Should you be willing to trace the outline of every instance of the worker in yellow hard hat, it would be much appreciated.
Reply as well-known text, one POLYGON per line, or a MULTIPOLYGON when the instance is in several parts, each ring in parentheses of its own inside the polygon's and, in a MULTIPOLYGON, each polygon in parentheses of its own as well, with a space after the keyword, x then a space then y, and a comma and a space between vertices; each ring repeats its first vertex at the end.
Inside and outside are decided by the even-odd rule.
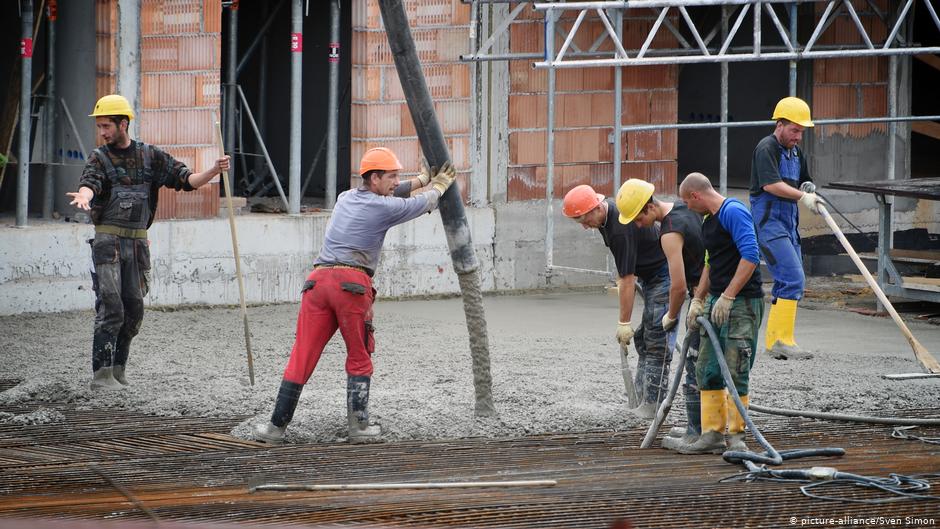
POLYGON ((785 97, 777 103, 772 119, 777 120, 774 132, 760 141, 753 152, 750 185, 750 202, 761 254, 774 280, 765 340, 766 349, 773 357, 784 358, 805 356, 806 352, 796 344, 794 333, 798 300, 803 296, 805 278, 803 269, 800 236, 798 232, 799 219, 798 202, 815 213, 819 199, 815 193, 801 191, 801 184, 812 181, 809 174, 807 161, 799 146, 804 130, 814 126, 808 104, 797 97, 785 97))
POLYGON ((102 144, 89 155, 76 192, 66 193, 72 200, 70 204, 89 211, 95 230, 95 238, 90 240, 94 265, 93 284, 96 295, 96 314, 92 349, 93 389, 119 388, 128 384, 125 374, 131 340, 137 335, 141 325, 144 311, 143 298, 150 291, 150 253, 147 230, 153 221, 161 186, 190 192, 203 185, 229 167, 229 156, 222 156, 206 171, 195 173, 161 149, 143 142, 132 140, 128 134, 129 122, 136 117, 127 99, 120 95, 113 94, 99 98, 92 113, 102 144))
POLYGON ((377 267, 386 232, 394 226, 414 219, 437 208, 440 199, 455 180, 455 170, 448 161, 440 170, 425 168, 417 178, 401 182, 398 173, 404 168, 393 151, 383 146, 366 150, 361 160, 359 171, 362 181, 360 187, 345 191, 339 195, 326 230, 323 243, 302 291, 294 345, 284 371, 270 420, 253 426, 253 434, 256 440, 275 444, 283 442, 303 388, 312 374, 325 347, 338 329, 346 343, 347 403, 348 441, 354 443, 374 440, 382 434, 380 425, 370 423, 368 407, 373 369, 372 356, 375 346, 372 316, 375 296, 372 279, 377 267), (414 188, 430 184, 430 189, 409 197, 414 188))
MULTIPOLYGON (((632 222, 641 228, 653 226, 658 223, 660 227, 660 243, 668 264, 670 279, 670 287, 668 308, 661 321, 663 329, 668 332, 676 327, 682 307, 688 294, 694 304, 703 302, 693 296, 702 274, 705 255, 702 227, 703 218, 700 214, 691 210, 684 202, 661 199, 654 196, 654 186, 642 180, 631 179, 625 183, 616 199, 621 222, 632 222)), ((686 329, 690 334, 685 369, 686 373, 683 391, 685 402, 687 422, 686 428, 670 431, 661 444, 663 448, 676 449, 680 446, 694 444, 701 432, 699 388, 696 381, 695 372, 700 340, 699 333, 686 329)))
MULTIPOLYGON (((635 343, 638 356, 634 387, 636 388, 640 403, 631 413, 642 418, 652 418, 668 391, 668 378, 676 331, 663 329, 662 320, 668 308, 670 287, 668 266, 659 241, 659 231, 654 225, 642 228, 632 223, 624 223, 620 221, 624 212, 618 209, 617 202, 598 193, 589 185, 578 185, 567 192, 563 204, 563 213, 587 229, 597 229, 614 258, 619 279, 619 317, 615 336, 624 352, 631 343, 635 343), (637 286, 641 287, 640 292, 644 302, 641 322, 635 329, 631 321, 637 286)), ((652 188, 652 184, 638 180, 630 180, 621 187, 617 196, 652 188)))

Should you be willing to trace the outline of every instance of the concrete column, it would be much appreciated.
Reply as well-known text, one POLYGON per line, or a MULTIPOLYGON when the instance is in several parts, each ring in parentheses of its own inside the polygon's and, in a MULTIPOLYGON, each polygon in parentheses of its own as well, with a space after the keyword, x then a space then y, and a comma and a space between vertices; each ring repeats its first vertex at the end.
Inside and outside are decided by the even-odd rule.
MULTIPOLYGON (((121 0, 118 4, 117 56, 118 60, 116 75, 116 92, 127 99, 136 116, 139 116, 140 87, 141 83, 140 60, 140 19, 141 13, 140 0, 121 0)), ((135 126, 136 120, 131 120, 128 126, 128 132, 131 137, 136 137, 135 126)))

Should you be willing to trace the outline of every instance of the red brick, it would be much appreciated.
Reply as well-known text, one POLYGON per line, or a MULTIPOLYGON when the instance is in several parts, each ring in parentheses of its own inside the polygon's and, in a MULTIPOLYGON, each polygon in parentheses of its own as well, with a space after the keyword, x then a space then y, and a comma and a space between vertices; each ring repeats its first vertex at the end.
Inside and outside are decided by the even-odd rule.
POLYGON ((451 160, 454 166, 458 170, 465 170, 470 168, 470 138, 466 135, 455 135, 446 137, 446 141, 450 150, 451 160))
POLYGON ((592 115, 592 98, 590 94, 560 94, 556 96, 556 115, 558 119, 558 127, 586 127, 591 125, 592 115))
POLYGON ((660 162, 654 162, 649 164, 647 181, 656 185, 656 193, 677 194, 677 162, 673 161, 662 161, 660 162))
POLYGON ((542 95, 510 95, 509 100, 509 111, 508 126, 510 130, 517 129, 544 128, 546 121, 546 97, 542 95))
POLYGON ((638 92, 624 92, 622 105, 623 119, 623 124, 649 124, 650 120, 650 113, 649 102, 650 96, 648 91, 640 91, 638 92))
POLYGON ((536 167, 529 166, 525 167, 517 167, 509 167, 507 182, 507 199, 513 201, 538 199, 539 198, 544 198, 544 179, 539 184, 536 172, 536 167))
POLYGON ((856 88, 852 86, 836 85, 818 85, 814 87, 813 108, 813 115, 822 118, 836 118, 853 117, 857 115, 856 100, 856 88))
POLYGON ((222 8, 221 3, 217 0, 203 0, 203 31, 207 33, 221 33, 222 8))
POLYGON ((643 180, 647 180, 648 176, 648 162, 637 162, 630 161, 622 163, 621 174, 621 182, 631 178, 635 178, 643 180))
POLYGON ((141 108, 148 109, 158 109, 160 105, 159 95, 160 97, 160 80, 159 76, 150 74, 141 73, 141 87, 140 91, 141 97, 141 108))
MULTIPOLYGON (((591 115, 590 124, 596 126, 613 126, 615 121, 614 110, 614 103, 615 95, 612 93, 594 93, 589 96, 591 100, 591 115)), ((585 97, 589 97, 586 93, 585 97)))
POLYGON ((168 71, 179 70, 178 53, 179 40, 174 38, 162 37, 141 37, 141 70, 145 72, 168 71))
POLYGON ((197 75, 195 81, 195 104, 198 106, 212 106, 217 107, 221 102, 221 98, 220 71, 202 73, 197 75))
POLYGON ((159 145, 163 145, 176 144, 177 116, 177 112, 172 110, 162 110, 156 111, 142 110, 137 118, 138 120, 138 133, 143 141, 159 145))
POLYGON ((445 135, 456 134, 470 134, 470 105, 468 101, 441 101, 434 104, 438 120, 445 135))
POLYGON ((353 65, 351 69, 352 96, 352 100, 358 102, 371 102, 378 101, 382 98, 381 87, 381 79, 382 71, 381 67, 369 66, 353 65))
POLYGON ((544 131, 509 132, 509 148, 510 164, 516 165, 543 164, 545 160, 546 150, 546 135, 544 131))
POLYGON ((184 107, 191 107, 195 106, 196 100, 195 88, 196 84, 196 79, 195 75, 179 74, 158 75, 159 81, 159 102, 161 108, 184 107))
POLYGON ((401 136, 402 109, 407 114, 407 108, 403 109, 403 105, 396 104, 353 104, 351 110, 351 135, 358 138, 380 138, 401 136))
POLYGON ((178 36, 179 45, 178 52, 180 70, 209 70, 221 68, 221 40, 219 35, 178 36))
POLYGON ((510 61, 509 65, 510 79, 510 87, 512 92, 517 93, 523 92, 524 93, 545 92, 547 89, 547 70, 541 69, 534 69, 525 61, 510 61))
POLYGON ((543 37, 544 33, 542 24, 530 23, 521 23, 515 22, 510 25, 509 31, 510 47, 511 52, 516 53, 522 53, 529 52, 542 53, 544 50, 543 37))
POLYGON ((613 90, 614 85, 613 81, 614 73, 613 75, 614 68, 602 67, 600 68, 584 68, 582 75, 583 86, 584 90, 613 90))
POLYGON ((661 131, 661 158, 667 160, 673 160, 677 159, 677 130, 674 129, 670 130, 665 130, 661 131))
POLYGON ((642 132, 631 132, 627 133, 627 141, 628 143, 626 151, 630 160, 657 160, 662 159, 661 152, 660 131, 644 131, 642 132))
POLYGON ((678 94, 677 90, 666 90, 664 91, 659 90, 651 92, 650 111, 650 123, 674 123, 677 121, 678 101, 678 94))
POLYGON ((471 10, 469 4, 453 2, 453 11, 451 23, 454 25, 468 25, 470 22, 470 16, 471 10))
POLYGON ((470 69, 468 65, 464 64, 455 64, 453 67, 453 75, 452 79, 453 83, 453 89, 452 96, 456 98, 464 98, 470 96, 470 69))
POLYGON ((215 142, 216 133, 215 135, 213 110, 189 109, 176 110, 177 114, 176 122, 177 128, 175 136, 170 143, 177 144, 211 144, 215 142))
POLYGON ((556 91, 579 91, 583 90, 583 77, 584 69, 580 68, 564 68, 556 70, 556 91))

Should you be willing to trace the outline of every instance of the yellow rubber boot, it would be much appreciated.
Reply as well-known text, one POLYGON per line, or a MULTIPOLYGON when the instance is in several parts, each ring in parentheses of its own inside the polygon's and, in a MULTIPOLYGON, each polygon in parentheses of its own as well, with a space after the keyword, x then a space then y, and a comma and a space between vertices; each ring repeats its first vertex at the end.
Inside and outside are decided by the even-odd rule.
POLYGON ((768 318, 765 336, 765 347, 768 353, 775 358, 780 359, 808 358, 807 352, 796 344, 794 335, 797 307, 797 300, 779 298, 771 306, 768 318))
MULTIPOLYGON (((728 450, 737 451, 749 451, 744 441, 746 435, 745 430, 746 425, 743 416, 740 415, 732 399, 729 394, 727 400, 727 404, 729 412, 728 433, 729 433, 728 450)), ((739 397, 745 409, 747 409, 749 404, 749 399, 747 395, 743 395, 739 397)))
POLYGON ((700 391, 702 433, 696 441, 689 445, 677 447, 677 451, 684 454, 720 454, 725 451, 724 432, 728 422, 726 391, 722 390, 704 390, 700 391))

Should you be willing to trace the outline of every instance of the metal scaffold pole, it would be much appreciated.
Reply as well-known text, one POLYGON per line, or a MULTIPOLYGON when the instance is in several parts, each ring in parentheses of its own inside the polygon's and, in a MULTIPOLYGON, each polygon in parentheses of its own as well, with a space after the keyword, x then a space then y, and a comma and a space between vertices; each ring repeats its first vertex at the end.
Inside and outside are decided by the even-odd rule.
POLYGON ((290 94, 290 131, 289 154, 289 214, 299 214, 301 201, 300 191, 301 167, 301 136, 302 112, 303 108, 302 97, 303 22, 303 0, 293 0, 291 15, 291 71, 290 94))
POLYGON ((335 203, 337 178, 338 140, 339 110, 339 80, 340 58, 340 22, 341 8, 339 0, 330 0, 330 15, 331 19, 330 32, 329 81, 329 93, 327 131, 327 149, 325 195, 325 205, 326 209, 332 209, 335 203))
POLYGON ((19 120, 17 165, 18 171, 16 211, 16 227, 26 227, 28 211, 29 171, 29 147, 31 132, 31 101, 33 30, 33 0, 24 0, 22 4, 21 35, 20 47, 21 65, 19 120))

